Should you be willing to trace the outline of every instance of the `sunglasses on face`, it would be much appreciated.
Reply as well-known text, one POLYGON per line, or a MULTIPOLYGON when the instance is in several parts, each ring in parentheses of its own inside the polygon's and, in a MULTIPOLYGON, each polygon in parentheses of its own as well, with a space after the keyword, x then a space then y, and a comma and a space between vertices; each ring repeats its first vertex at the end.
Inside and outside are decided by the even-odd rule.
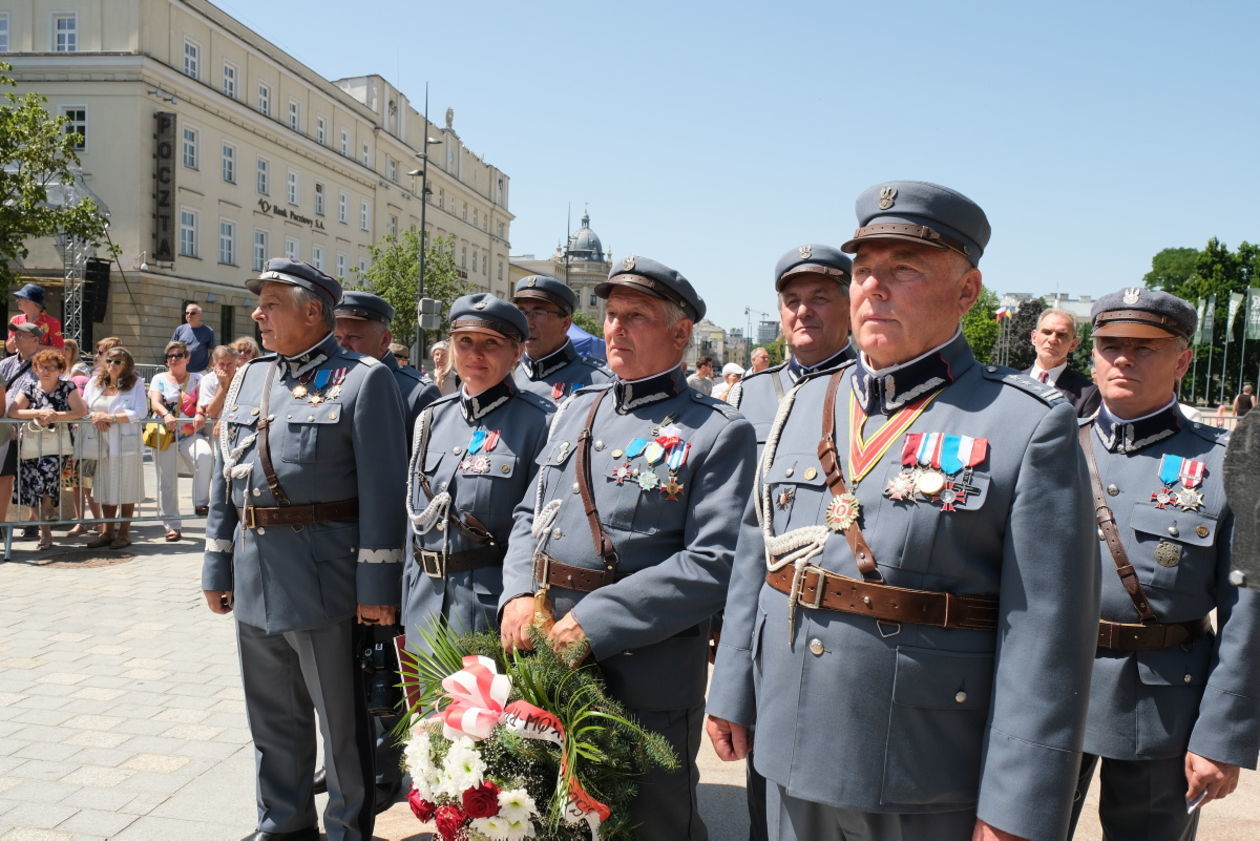
POLYGON ((120 366, 125 365, 125 360, 119 359, 108 359, 105 364, 111 365, 115 365, 120 366))
POLYGON ((36 370, 40 372, 48 373, 53 372, 59 372, 63 369, 57 366, 44 365, 36 366, 36 370))
POLYGON ((181 359, 186 358, 186 354, 182 353, 173 353, 171 354, 166 354, 165 359, 169 360, 174 359, 181 359))

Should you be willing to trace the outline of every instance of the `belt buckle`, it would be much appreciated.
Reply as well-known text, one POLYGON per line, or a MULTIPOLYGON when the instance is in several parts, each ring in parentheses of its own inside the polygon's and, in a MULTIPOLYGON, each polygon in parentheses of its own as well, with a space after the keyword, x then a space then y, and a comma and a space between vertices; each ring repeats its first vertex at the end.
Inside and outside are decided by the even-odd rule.
POLYGON ((442 552, 420 549, 418 551, 421 565, 425 575, 431 578, 440 579, 445 577, 445 556, 442 552))
POLYGON ((550 584, 549 578, 550 574, 551 557, 544 552, 537 552, 534 557, 533 571, 535 582, 542 588, 547 588, 550 584))
POLYGON ((243 512, 243 527, 251 530, 257 528, 256 511, 256 507, 247 503, 244 507, 243 512))
POLYGON ((797 596, 797 603, 805 607, 813 609, 820 609, 826 580, 824 570, 816 566, 807 566, 802 569, 800 586, 797 596), (818 583, 816 589, 816 594, 812 601, 808 601, 802 597, 805 591, 806 577, 810 572, 818 574, 818 583))

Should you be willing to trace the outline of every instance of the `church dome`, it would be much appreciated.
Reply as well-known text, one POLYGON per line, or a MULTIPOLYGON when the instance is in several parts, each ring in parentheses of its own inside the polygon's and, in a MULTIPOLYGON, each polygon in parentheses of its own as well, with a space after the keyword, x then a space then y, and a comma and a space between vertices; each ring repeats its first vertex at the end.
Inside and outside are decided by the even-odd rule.
POLYGON ((601 241, 589 225, 589 213, 584 212, 579 229, 570 236, 568 251, 570 259, 593 262, 604 262, 604 255, 601 241))

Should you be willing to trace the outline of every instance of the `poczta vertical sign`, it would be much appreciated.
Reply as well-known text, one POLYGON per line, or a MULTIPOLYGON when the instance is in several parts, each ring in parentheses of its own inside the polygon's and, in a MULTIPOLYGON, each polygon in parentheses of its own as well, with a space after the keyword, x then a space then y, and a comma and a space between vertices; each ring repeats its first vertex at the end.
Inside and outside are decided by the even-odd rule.
POLYGON ((154 178, 154 246, 152 252, 154 261, 170 262, 174 260, 174 223, 175 163, 174 159, 176 114, 172 112, 155 112, 156 135, 154 178))

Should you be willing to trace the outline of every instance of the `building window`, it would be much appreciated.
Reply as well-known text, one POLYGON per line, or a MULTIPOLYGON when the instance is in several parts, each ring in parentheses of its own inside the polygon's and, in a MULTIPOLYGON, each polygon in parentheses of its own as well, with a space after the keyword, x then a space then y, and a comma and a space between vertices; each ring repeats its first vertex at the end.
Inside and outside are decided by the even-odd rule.
POLYGON ((598 297, 595 291, 592 290, 589 297, 589 306, 593 308, 598 306, 598 297))
POLYGON ((292 237, 285 237, 285 255, 288 259, 295 260, 299 260, 299 243, 297 239, 292 237))
POLYGON ((466 222, 468 219, 468 206, 467 202, 464 202, 462 208, 462 220, 466 222))
POLYGON ((343 129, 340 133, 340 154, 348 157, 349 153, 349 136, 347 131, 343 129))
POLYGON ((258 109, 264 116, 270 116, 270 87, 264 83, 259 83, 258 90, 258 109))
POLYGON ((361 230, 366 231, 370 231, 370 210, 368 202, 362 200, 361 204, 360 221, 361 230))
POLYGON ((0 13, 0 53, 10 52, 9 24, 9 16, 7 12, 5 13, 0 13))
POLYGON ((228 183, 236 183, 236 150, 234 146, 224 143, 222 149, 222 180, 228 183))
POLYGON ((462 269, 467 269, 467 246, 463 245, 461 248, 460 265, 462 269))
POLYGON ((184 44, 184 73, 194 79, 199 79, 199 69, 200 65, 199 58, 199 46, 193 42, 185 39, 184 44))
POLYGON ((505 228, 504 223, 500 222, 497 227, 497 231, 499 239, 503 239, 505 234, 505 228))
POLYGON ((348 215, 348 196, 344 193, 340 193, 338 201, 338 221, 341 223, 346 224, 348 215))
POLYGON ((387 164, 386 171, 388 180, 395 182, 397 181, 397 162, 393 159, 387 156, 387 164))
POLYGON ((497 279, 501 282, 504 278, 504 264, 502 260, 499 260, 497 270, 497 279))
POLYGON ((294 131, 300 131, 300 107, 298 103, 293 101, 289 101, 288 106, 288 115, 289 127, 294 131))
POLYGON ((444 188, 439 188, 438 195, 438 199, 437 204, 439 209, 444 208, 444 188))
POLYGON ((369 145, 365 143, 362 147, 361 163, 366 167, 370 167, 370 150, 369 145))
POLYGON ((321 116, 316 119, 316 138, 318 143, 322 145, 327 145, 327 126, 325 118, 321 116))
POLYGON ((260 230, 255 230, 254 234, 253 249, 253 269, 257 271, 262 271, 265 267, 268 251, 268 232, 260 230))
POLYGON ((222 90, 225 95, 234 100, 237 96, 237 71, 234 65, 225 62, 223 68, 223 73, 222 90))
POLYGON ((288 203, 292 205, 299 205, 299 177, 296 171, 289 169, 287 172, 286 185, 286 195, 288 203))
POLYGON ((325 189, 323 183, 316 183, 314 186, 314 207, 316 216, 325 216, 325 189))
POLYGON ((398 231, 398 217, 395 215, 389 215, 388 231, 389 235, 396 238, 398 231))
POLYGON ((344 279, 346 274, 347 262, 346 256, 344 254, 338 253, 336 260, 336 275, 338 279, 344 279))
POLYGON ((184 166, 191 169, 198 169, 198 133, 196 129, 185 127, 182 131, 182 158, 184 166))
POLYGON ((312 248, 312 262, 315 267, 321 271, 324 271, 324 254, 323 247, 315 244, 312 248))
POLYGON ((61 106, 60 111, 65 120, 64 131, 66 135, 79 135, 74 145, 75 149, 82 151, 86 148, 87 127, 86 106, 73 105, 71 106, 61 106))
POLYGON ((370 264, 368 260, 364 259, 360 259, 359 266, 359 273, 361 276, 365 274, 368 269, 370 264))
POLYGON ((269 195, 269 163, 266 159, 259 157, 257 164, 257 192, 261 195, 269 195))
POLYGON ((480 228, 480 218, 478 210, 474 209, 474 227, 480 228))
POLYGON ((57 13, 52 16, 53 28, 53 39, 52 48, 54 52, 77 52, 77 13, 57 13))
POLYGON ((231 220, 221 219, 219 233, 219 263, 226 265, 235 265, 235 242, 236 224, 231 220))
POLYGON ((197 257, 197 211, 181 208, 180 217, 179 252, 180 256, 197 257))
POLYGON ((219 335, 225 341, 236 333, 235 322, 235 306, 223 304, 220 309, 220 328, 219 335))

